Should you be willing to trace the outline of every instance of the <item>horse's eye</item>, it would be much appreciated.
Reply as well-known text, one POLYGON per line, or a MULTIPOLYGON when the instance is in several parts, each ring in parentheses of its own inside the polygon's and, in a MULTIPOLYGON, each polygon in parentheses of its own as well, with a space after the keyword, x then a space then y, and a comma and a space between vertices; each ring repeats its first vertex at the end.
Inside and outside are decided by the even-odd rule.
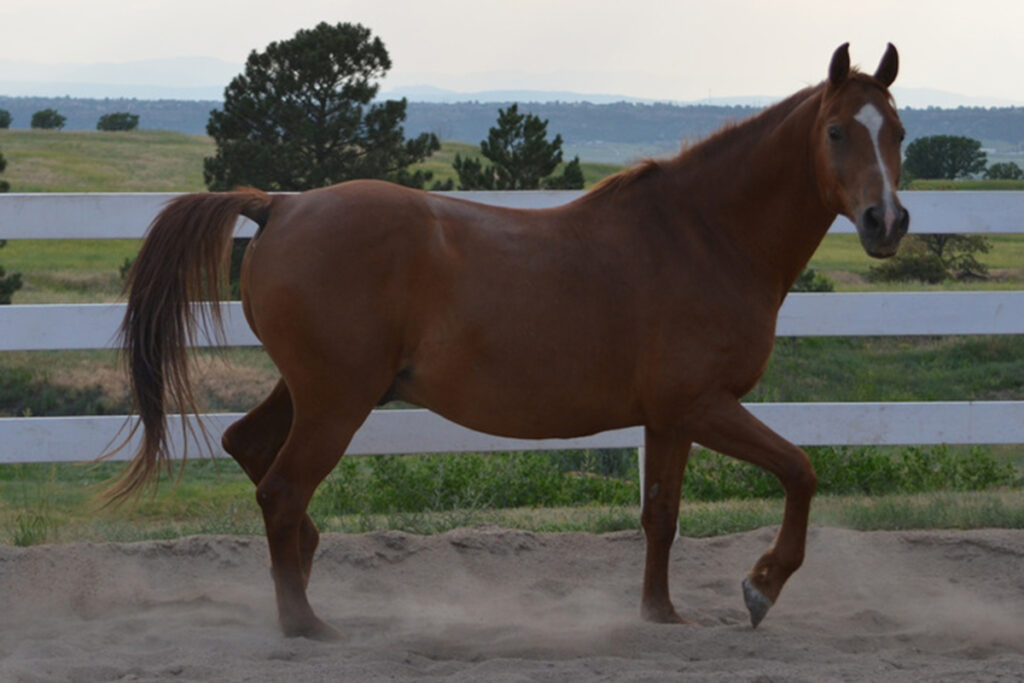
POLYGON ((843 134, 842 129, 838 124, 833 124, 828 127, 827 132, 828 136, 832 141, 837 142, 843 139, 843 134))
POLYGON ((905 140, 906 134, 905 130, 901 128, 898 133, 899 142, 901 143, 905 140))

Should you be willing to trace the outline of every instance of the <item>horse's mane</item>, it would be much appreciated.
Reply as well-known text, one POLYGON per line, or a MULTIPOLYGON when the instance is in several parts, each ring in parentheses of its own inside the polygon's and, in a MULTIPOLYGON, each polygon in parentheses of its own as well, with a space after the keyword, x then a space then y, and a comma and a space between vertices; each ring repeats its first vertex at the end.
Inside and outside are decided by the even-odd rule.
POLYGON ((594 197, 615 192, 661 170, 661 160, 647 158, 642 160, 633 166, 601 180, 584 196, 588 197, 594 197))
MULTIPOLYGON (((802 104, 825 89, 826 81, 813 86, 806 87, 783 100, 745 119, 728 123, 702 140, 684 144, 679 154, 669 159, 643 159, 635 165, 600 181, 585 197, 594 198, 616 192, 631 186, 645 178, 649 178, 669 168, 684 164, 698 155, 713 155, 730 146, 740 136, 756 137, 774 128, 802 104)), ((851 79, 875 84, 879 87, 884 88, 876 79, 853 69, 850 74, 851 79)))

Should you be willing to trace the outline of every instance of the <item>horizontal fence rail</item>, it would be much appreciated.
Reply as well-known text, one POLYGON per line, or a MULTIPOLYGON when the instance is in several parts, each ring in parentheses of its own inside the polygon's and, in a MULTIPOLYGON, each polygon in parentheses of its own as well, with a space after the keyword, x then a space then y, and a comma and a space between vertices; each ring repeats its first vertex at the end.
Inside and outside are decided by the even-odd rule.
MULTIPOLYGON (((863 445, 1024 443, 1024 402, 1012 401, 978 402, 824 403, 749 403, 744 405, 756 416, 792 442, 808 446, 863 445)), ((573 439, 514 439, 469 430, 427 410, 374 410, 352 440, 346 455, 377 455, 419 453, 519 451, 608 448, 635 448, 643 446, 643 428, 626 428, 573 439)), ((41 463, 67 461, 89 461, 125 440, 136 419, 123 416, 88 417, 0 418, 0 443, 4 444, 2 455, 18 449, 17 458, 7 461, 41 463)), ((178 415, 168 418, 172 452, 226 457, 219 447, 219 436, 233 422, 242 417, 241 413, 205 414, 200 420, 211 440, 208 448, 195 416, 184 423, 178 415)), ((111 460, 129 460, 141 440, 137 432, 127 446, 114 455, 111 460)))
MULTIPOLYGON (((746 404, 753 413, 789 440, 804 445, 854 445, 1024 443, 1024 401, 880 403, 778 403, 746 404)), ((780 311, 777 336, 862 336, 1024 334, 1024 292, 1019 291, 790 294, 780 311)), ((174 194, 0 194, 0 239, 136 239, 142 237, 151 219, 174 194)), ((468 430, 426 410, 375 410, 354 438, 348 452, 355 455, 471 451, 500 451, 593 448, 634 448, 642 445, 643 429, 630 428, 574 439, 521 440, 497 437, 468 430)), ((116 345, 124 304, 0 306, 0 351, 112 348, 116 345)), ((124 416, 0 417, 0 462, 91 461, 125 434, 134 419, 124 416)), ((1024 234, 1024 192, 907 192, 900 195, 910 212, 915 233, 1024 234)), ((457 192, 449 194, 496 205, 535 209, 556 206, 576 198, 580 192, 457 192)), ((231 346, 252 346, 260 344, 246 324, 239 303, 223 304, 226 343, 231 346)), ((240 414, 208 414, 201 418, 214 445, 212 456, 225 456, 217 444, 224 429, 240 414)), ((175 453, 181 454, 186 447, 180 418, 171 417, 175 453)), ((842 217, 830 228, 832 233, 854 233, 853 225, 842 217)), ((255 225, 241 219, 238 236, 251 235, 255 225)), ((134 441, 113 458, 124 459, 134 453, 134 441)), ((189 452, 208 452, 204 443, 192 443, 189 452)), ((202 335, 196 344, 206 347, 214 342, 202 335)), ((196 431, 195 417, 186 424, 196 431)))
MULTIPOLYGON (((940 335, 1024 334, 1024 291, 985 292, 795 293, 788 296, 780 310, 776 333, 780 337, 812 336, 905 336, 940 335)), ((125 313, 125 304, 48 304, 0 307, 0 351, 23 350, 97 349, 117 347, 117 330, 125 313)), ((258 346, 259 342, 246 323, 239 302, 221 304, 227 346, 258 346)), ((215 346, 220 344, 201 333, 196 346, 215 346)))
MULTIPOLYGON (((11 193, 0 195, 0 239, 126 239, 142 238, 149 224, 165 203, 179 194, 173 193, 108 193, 28 194, 11 193)), ((1024 191, 907 191, 900 194, 901 200, 910 213, 913 232, 935 234, 963 233, 1012 234, 1024 232, 1024 191)), ((490 204, 515 208, 540 209, 561 205, 582 195, 582 191, 457 191, 442 194, 490 204)), ((829 229, 834 235, 855 233, 853 223, 840 216, 829 229)), ((255 224, 242 218, 237 236, 251 236, 255 231, 255 224)))

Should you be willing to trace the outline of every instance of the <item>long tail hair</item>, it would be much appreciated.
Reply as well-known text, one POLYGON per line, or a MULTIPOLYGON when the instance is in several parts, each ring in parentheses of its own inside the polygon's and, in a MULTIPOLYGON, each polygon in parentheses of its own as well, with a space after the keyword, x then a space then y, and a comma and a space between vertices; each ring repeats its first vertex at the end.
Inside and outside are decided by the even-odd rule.
POLYGON ((259 190, 245 189, 228 193, 182 195, 170 201, 154 220, 126 280, 127 310, 120 330, 122 351, 130 376, 132 400, 140 419, 132 428, 124 444, 104 457, 108 457, 125 446, 142 424, 143 440, 133 459, 104 495, 108 502, 121 502, 145 487, 162 467, 170 467, 166 414, 168 404, 183 415, 199 412, 189 379, 187 348, 194 343, 200 329, 216 339, 224 339, 219 303, 226 278, 225 266, 238 216, 243 215, 265 225, 273 199, 259 190), (194 301, 209 301, 209 306, 191 306, 194 301))

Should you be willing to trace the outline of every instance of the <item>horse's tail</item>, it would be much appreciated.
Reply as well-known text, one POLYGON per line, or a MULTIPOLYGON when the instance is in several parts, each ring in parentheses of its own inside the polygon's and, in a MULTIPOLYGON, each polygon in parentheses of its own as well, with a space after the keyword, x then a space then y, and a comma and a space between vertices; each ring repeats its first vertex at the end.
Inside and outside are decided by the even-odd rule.
POLYGON ((108 457, 123 448, 142 424, 142 442, 128 467, 104 494, 109 504, 127 499, 150 483, 162 467, 171 467, 166 416, 168 404, 185 418, 187 413, 199 413, 189 380, 187 347, 195 342, 200 329, 223 340, 220 304, 231 240, 239 215, 243 215, 263 226, 268 219, 273 198, 259 190, 245 189, 233 192, 182 195, 170 201, 154 220, 126 280, 127 310, 120 330, 122 351, 130 376, 133 405, 140 417, 123 445, 104 457, 108 457), (194 301, 208 301, 208 306, 191 306, 194 301))

